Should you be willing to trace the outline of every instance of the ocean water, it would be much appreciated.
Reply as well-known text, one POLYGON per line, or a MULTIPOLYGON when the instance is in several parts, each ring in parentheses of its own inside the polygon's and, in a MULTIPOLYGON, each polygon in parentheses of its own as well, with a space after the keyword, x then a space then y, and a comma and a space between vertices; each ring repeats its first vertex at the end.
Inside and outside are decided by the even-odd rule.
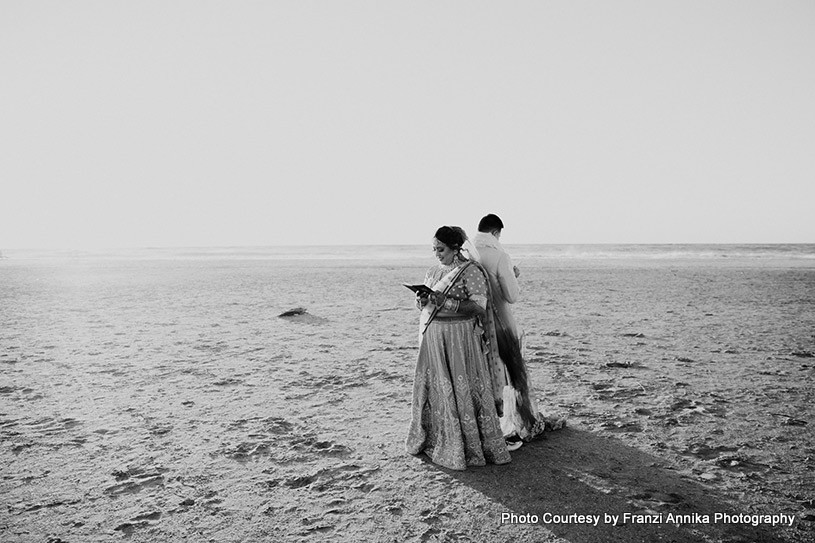
MULTIPOLYGON (((257 260, 286 262, 302 260, 339 262, 348 261, 414 262, 423 264, 434 259, 429 245, 346 245, 324 246, 218 247, 149 248, 91 250, 8 250, 1 253, 3 262, 29 260, 210 260, 257 260)), ((771 261, 796 263, 800 265, 815 264, 815 244, 506 244, 505 248, 516 262, 539 263, 590 261, 693 261, 722 262, 728 260, 765 262, 771 261)))

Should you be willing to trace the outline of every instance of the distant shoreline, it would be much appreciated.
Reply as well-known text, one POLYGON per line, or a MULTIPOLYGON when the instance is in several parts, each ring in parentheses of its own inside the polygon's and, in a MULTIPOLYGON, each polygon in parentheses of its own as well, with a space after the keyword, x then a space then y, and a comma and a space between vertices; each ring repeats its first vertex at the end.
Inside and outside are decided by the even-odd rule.
MULTIPOLYGON (((336 245, 331 246, 205 247, 187 247, 165 248, 161 247, 85 250, 13 249, 0 251, 0 257, 5 261, 49 260, 68 261, 99 260, 230 260, 338 262, 344 261, 413 262, 422 263, 432 261, 432 255, 427 245, 336 245)), ((515 262, 521 265, 533 262, 578 261, 625 261, 640 260, 656 262, 665 261, 699 261, 752 260, 765 261, 778 259, 815 263, 815 244, 506 244, 505 246, 515 262)))

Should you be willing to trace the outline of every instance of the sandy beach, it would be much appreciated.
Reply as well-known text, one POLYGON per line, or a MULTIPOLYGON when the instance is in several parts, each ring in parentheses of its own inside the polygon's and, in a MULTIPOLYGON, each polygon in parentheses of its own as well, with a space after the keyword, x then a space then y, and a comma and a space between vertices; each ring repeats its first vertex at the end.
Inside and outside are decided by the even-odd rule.
POLYGON ((422 260, 260 259, 256 258, 0 260, 0 421, 2 465, 0 531, 2 542, 70 543, 118 540, 138 542, 356 541, 385 542, 805 542, 815 540, 815 406, 815 260, 556 259, 520 262, 522 297, 514 312, 526 335, 526 352, 535 395, 545 415, 567 418, 567 427, 513 452, 511 464, 452 472, 404 452, 417 343, 417 315, 410 292, 400 285, 420 281, 432 258, 422 260), (304 314, 281 319, 281 311, 303 307, 304 314))

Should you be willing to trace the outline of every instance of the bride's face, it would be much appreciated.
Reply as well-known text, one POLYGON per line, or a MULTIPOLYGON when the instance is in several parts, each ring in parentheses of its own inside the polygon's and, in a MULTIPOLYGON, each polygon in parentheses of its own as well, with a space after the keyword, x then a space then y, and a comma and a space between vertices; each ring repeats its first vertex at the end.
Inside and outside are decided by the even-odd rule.
POLYGON ((440 263, 444 265, 449 265, 453 262, 455 255, 455 251, 439 240, 434 238, 433 243, 433 250, 440 263))

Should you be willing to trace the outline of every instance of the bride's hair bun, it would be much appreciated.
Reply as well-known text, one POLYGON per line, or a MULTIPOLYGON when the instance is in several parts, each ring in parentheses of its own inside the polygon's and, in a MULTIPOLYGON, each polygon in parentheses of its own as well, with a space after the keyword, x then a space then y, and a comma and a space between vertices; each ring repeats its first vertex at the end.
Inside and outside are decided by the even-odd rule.
POLYGON ((457 251, 460 250, 467 238, 465 231, 461 227, 453 226, 441 226, 436 232, 434 237, 452 249, 457 251))

